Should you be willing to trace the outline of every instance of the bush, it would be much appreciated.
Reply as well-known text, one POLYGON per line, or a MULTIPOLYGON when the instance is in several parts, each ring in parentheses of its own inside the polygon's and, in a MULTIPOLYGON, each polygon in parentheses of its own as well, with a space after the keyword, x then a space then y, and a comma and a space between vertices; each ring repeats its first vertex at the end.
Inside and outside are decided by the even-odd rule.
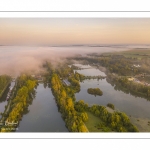
POLYGON ((107 105, 108 107, 113 109, 114 111, 115 108, 113 104, 109 103, 107 105))

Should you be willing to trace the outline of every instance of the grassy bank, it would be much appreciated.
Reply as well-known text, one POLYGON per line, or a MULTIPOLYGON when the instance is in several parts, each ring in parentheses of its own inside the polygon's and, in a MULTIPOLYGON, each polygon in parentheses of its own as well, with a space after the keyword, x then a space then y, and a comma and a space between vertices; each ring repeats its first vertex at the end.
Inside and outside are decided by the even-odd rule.
POLYGON ((105 127, 104 124, 104 122, 98 117, 94 116, 91 112, 86 112, 88 115, 88 120, 89 121, 85 122, 85 124, 87 127, 90 133, 91 132, 107 132, 105 131, 109 132, 107 131, 111 132, 112 131, 109 127, 105 127))

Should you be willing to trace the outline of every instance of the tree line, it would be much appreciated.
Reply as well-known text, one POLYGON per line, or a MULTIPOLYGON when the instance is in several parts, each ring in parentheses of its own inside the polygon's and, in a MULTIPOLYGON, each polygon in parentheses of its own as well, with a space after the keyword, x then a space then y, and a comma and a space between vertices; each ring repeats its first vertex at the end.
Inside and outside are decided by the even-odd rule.
POLYGON ((0 98, 3 94, 3 93, 7 87, 11 80, 11 77, 6 75, 1 75, 0 78, 0 98))
POLYGON ((65 88, 62 83, 60 79, 56 73, 53 73, 50 81, 51 83, 51 88, 54 96, 56 100, 58 106, 64 120, 69 131, 76 132, 88 132, 88 131, 84 123, 88 118, 87 114, 85 113, 79 113, 75 110, 74 105, 74 103, 72 97, 69 96, 69 93, 68 88, 65 88))
POLYGON ((112 73, 115 73, 122 76, 132 76, 143 73, 150 73, 150 64, 149 66, 150 59, 148 58, 142 59, 140 60, 136 58, 128 58, 122 55, 112 54, 108 55, 104 55, 103 54, 99 55, 88 55, 91 57, 74 57, 69 59, 74 59, 80 61, 86 61, 91 64, 96 65, 100 65, 107 68, 108 71, 112 73), (138 68, 133 66, 135 64, 139 64, 141 67, 138 68))
MULTIPOLYGON (((27 109, 29 105, 30 104, 34 94, 35 94, 35 89, 34 89, 37 84, 37 81, 32 78, 31 76, 28 76, 24 74, 19 77, 18 78, 16 82, 17 82, 16 89, 13 99, 12 98, 11 103, 7 117, 5 121, 6 122, 12 123, 19 122, 22 117, 23 114, 27 109)), ((6 130, 7 126, 3 126, 1 129, 1 132, 10 132, 13 126, 12 124, 10 127, 9 125, 9 130, 6 130)))
POLYGON ((135 96, 138 96, 146 98, 148 100, 150 100, 150 86, 146 86, 142 84, 134 82, 135 81, 129 81, 127 77, 117 77, 109 74, 107 77, 107 82, 111 83, 111 85, 113 85, 115 90, 119 90, 121 89, 123 91, 127 93, 130 93, 135 96))
POLYGON ((129 118, 125 113, 121 112, 117 112, 117 111, 113 113, 108 112, 108 111, 105 106, 97 105, 92 105, 90 108, 87 103, 86 105, 84 102, 84 100, 81 100, 75 103, 75 109, 78 111, 83 112, 88 111, 90 112, 101 119, 102 120, 104 124, 101 126, 105 126, 111 128, 111 130, 119 132, 138 132, 138 129, 132 124, 131 123, 129 118))
POLYGON ((86 113, 81 113, 75 110, 74 106, 75 98, 75 93, 80 91, 80 86, 79 82, 81 78, 80 74, 74 72, 72 68, 68 67, 68 65, 62 63, 58 65, 58 66, 54 68, 52 64, 49 62, 48 61, 45 65, 49 74, 46 78, 50 85, 51 89, 56 101, 58 108, 58 109, 60 112, 64 121, 65 121, 66 126, 70 132, 88 132, 88 130, 85 125, 84 122, 87 121, 88 117, 86 113), (63 84, 63 79, 68 79, 68 80, 70 83, 70 85, 67 85, 63 84))

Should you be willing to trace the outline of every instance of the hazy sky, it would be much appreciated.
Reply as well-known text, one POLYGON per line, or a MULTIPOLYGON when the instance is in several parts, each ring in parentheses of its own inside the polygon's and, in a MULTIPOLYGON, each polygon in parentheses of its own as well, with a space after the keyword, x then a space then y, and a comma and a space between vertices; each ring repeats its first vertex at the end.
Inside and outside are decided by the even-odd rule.
POLYGON ((53 18, 25 18, 19 19, 21 18, 5 18, 7 19, 0 18, 0 45, 59 45, 82 44, 150 44, 150 18, 127 18, 104 18, 63 18, 65 19, 53 18))

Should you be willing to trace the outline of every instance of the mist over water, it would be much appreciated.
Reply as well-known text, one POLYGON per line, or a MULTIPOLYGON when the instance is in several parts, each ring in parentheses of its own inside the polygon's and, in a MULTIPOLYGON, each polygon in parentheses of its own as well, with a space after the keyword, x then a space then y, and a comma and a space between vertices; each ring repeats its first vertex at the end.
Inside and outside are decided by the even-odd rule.
POLYGON ((63 60, 62 58, 65 58, 70 56, 74 56, 75 54, 79 54, 83 56, 89 53, 95 53, 93 52, 101 53, 115 51, 120 51, 127 50, 135 47, 133 46, 130 47, 125 45, 126 46, 110 46, 96 47, 82 46, 78 46, 70 47, 72 46, 66 47, 33 47, 13 46, 0 46, 0 75, 5 74, 16 76, 17 76, 21 73, 30 72, 37 72, 42 71, 42 65, 45 61, 46 60, 50 60, 54 65, 58 60, 59 62, 63 60))

